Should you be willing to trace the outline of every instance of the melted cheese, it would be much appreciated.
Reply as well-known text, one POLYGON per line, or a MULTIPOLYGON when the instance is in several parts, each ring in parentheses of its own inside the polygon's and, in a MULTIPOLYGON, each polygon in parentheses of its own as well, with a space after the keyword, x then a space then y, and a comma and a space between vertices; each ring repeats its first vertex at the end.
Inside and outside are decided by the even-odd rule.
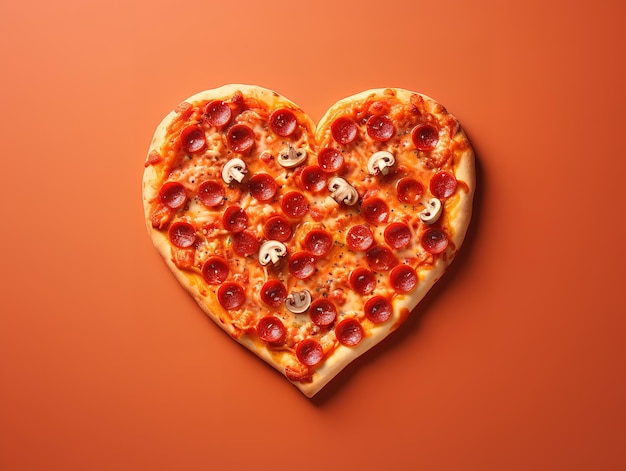
MULTIPOLYGON (((322 297, 332 300, 337 309, 338 319, 353 317, 367 324, 363 310, 364 297, 352 291, 349 281, 350 271, 359 266, 368 267, 368 262, 364 252, 350 250, 346 244, 346 232, 352 225, 365 223, 358 204, 350 207, 337 203, 325 189, 317 193, 305 192, 300 184, 299 173, 306 165, 317 165, 316 150, 333 147, 343 152, 345 162, 342 170, 334 174, 343 178, 357 190, 361 199, 373 195, 380 197, 388 204, 390 210, 387 222, 372 227, 376 244, 384 244, 384 230, 387 224, 398 221, 407 223, 412 235, 409 246, 393 252, 397 259, 427 270, 435 258, 423 250, 419 242, 427 226, 418 218, 424 204, 405 204, 397 200, 395 185, 400 177, 411 176, 424 184, 423 203, 431 197, 427 183, 435 170, 449 168, 451 164, 450 143, 451 130, 440 122, 440 145, 428 155, 415 150, 411 142, 410 128, 424 117, 411 116, 405 103, 390 101, 385 106, 387 115, 397 123, 403 123, 391 140, 382 144, 366 138, 364 119, 357 120, 360 139, 344 147, 334 142, 329 127, 318 135, 319 147, 311 146, 313 136, 304 129, 298 130, 293 137, 281 138, 269 131, 267 121, 268 109, 248 109, 235 116, 231 124, 245 124, 253 129, 256 143, 250 152, 242 156, 229 149, 225 130, 214 128, 201 121, 201 110, 206 102, 193 103, 194 111, 169 126, 170 137, 160 152, 165 158, 159 163, 162 180, 176 180, 183 184, 191 196, 184 209, 174 215, 174 219, 185 219, 197 228, 199 237, 194 256, 195 271, 189 273, 196 284, 203 284, 199 269, 209 257, 217 254, 229 261, 229 279, 241 284, 246 290, 247 300, 241 308, 233 311, 226 311, 217 304, 215 314, 221 319, 228 318, 235 328, 253 338, 256 324, 261 317, 272 315, 280 319, 286 328, 286 337, 282 348, 292 352, 297 343, 307 338, 315 338, 327 353, 338 346, 333 329, 315 326, 307 314, 293 314, 285 306, 267 307, 260 299, 261 286, 269 279, 277 279, 284 283, 288 291, 308 289, 314 299, 322 297), (309 211, 303 218, 291 220, 293 235, 285 244, 289 255, 304 250, 303 239, 312 228, 327 230, 333 236, 333 246, 329 253, 315 262, 316 272, 312 277, 302 280, 290 276, 286 259, 279 267, 259 265, 257 253, 245 258, 236 255, 232 248, 232 236, 222 225, 222 213, 228 206, 237 205, 245 210, 248 220, 247 230, 255 236, 260 244, 264 241, 263 224, 272 215, 279 214, 282 197, 291 190, 304 193, 309 203, 309 211), (237 156, 246 162, 248 177, 261 172, 273 175, 279 189, 272 201, 260 202, 252 197, 247 189, 247 179, 227 185, 225 204, 216 208, 206 208, 197 197, 198 186, 206 179, 221 181, 221 170, 225 162, 237 156), (205 127, 207 145, 203 153, 186 155, 176 141, 177 134, 184 125, 197 123, 205 127), (396 161, 387 175, 368 173, 367 164, 372 155, 382 150, 390 152, 396 161), (282 168, 275 158, 290 147, 306 150, 308 159, 297 169, 282 168)), ((376 287, 370 296, 379 295, 391 300, 395 296, 387 271, 376 272, 376 287)), ((343 115, 363 117, 371 103, 342 109, 343 115)), ((440 225, 445 228, 450 214, 454 214, 455 198, 446 202, 440 225)), ((208 285, 208 290, 213 298, 217 287, 208 285)))

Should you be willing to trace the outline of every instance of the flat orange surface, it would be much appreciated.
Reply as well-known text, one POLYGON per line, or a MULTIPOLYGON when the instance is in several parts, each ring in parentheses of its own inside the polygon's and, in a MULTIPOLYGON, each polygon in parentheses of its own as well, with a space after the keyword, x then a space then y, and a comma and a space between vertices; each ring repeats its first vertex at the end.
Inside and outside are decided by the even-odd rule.
POLYGON ((355 1, 279 2, 4 0, 0 3, 0 154, 1 164, 0 299, 0 470, 196 470, 219 469, 292 470, 611 470, 626 469, 626 321, 624 223, 626 157, 624 151, 626 8, 623 2, 603 0, 577 7, 566 1, 355 1), (156 124, 180 101, 201 90, 243 81, 274 89, 302 106, 316 121, 335 100, 369 88, 391 86, 415 90, 436 98, 460 119, 478 155, 478 185, 475 216, 459 259, 400 330, 352 365, 313 400, 306 399, 280 375, 230 339, 205 316, 174 279, 150 243, 143 221, 141 186, 144 159, 156 124))

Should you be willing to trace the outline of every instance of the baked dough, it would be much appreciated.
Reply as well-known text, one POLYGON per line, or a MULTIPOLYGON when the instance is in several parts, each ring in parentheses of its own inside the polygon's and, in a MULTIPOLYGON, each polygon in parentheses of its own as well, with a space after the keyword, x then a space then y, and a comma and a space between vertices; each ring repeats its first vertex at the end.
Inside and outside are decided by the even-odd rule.
POLYGON ((442 105, 425 95, 397 88, 367 90, 336 102, 324 115, 317 126, 295 103, 273 91, 253 85, 233 84, 195 94, 172 110, 157 127, 148 152, 143 179, 143 202, 148 231, 156 248, 178 280, 208 316, 235 339, 283 374, 309 398, 317 393, 348 364, 381 341, 400 326, 449 266, 462 244, 471 216, 475 183, 474 152, 458 121, 442 105), (348 233, 355 225, 371 234, 373 243, 361 249, 348 233), (291 303, 306 290, 312 303, 302 312, 292 312, 291 303), (337 194, 333 185, 345 184, 356 198, 350 205, 337 194), (431 200, 438 213, 429 219, 418 215, 431 200), (289 234, 268 229, 270 219, 282 221, 289 234), (241 172, 224 178, 224 167, 237 164, 241 172), (261 193, 255 193, 253 177, 260 174, 261 193), (350 276, 359 268, 365 275, 356 280, 350 276), (322 152, 332 153, 334 161, 322 159, 322 152), (388 158, 380 165, 374 154, 388 158))

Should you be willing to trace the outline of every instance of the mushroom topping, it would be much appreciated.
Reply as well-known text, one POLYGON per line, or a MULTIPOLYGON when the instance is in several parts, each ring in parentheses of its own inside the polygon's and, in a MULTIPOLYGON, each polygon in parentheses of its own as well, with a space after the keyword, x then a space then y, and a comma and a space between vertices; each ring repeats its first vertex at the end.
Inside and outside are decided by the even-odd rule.
POLYGON ((278 264, 280 258, 285 256, 287 252, 286 246, 282 243, 278 241, 274 240, 269 240, 262 244, 259 250, 259 262, 264 266, 268 265, 270 262, 274 265, 278 264))
POLYGON ((304 312, 308 309, 311 304, 311 300, 312 300, 310 292, 305 289, 301 291, 294 291, 288 295, 285 300, 285 304, 288 310, 295 314, 299 314, 304 312))
POLYGON ((293 168, 298 166, 303 163, 307 159, 307 155, 306 151, 302 148, 296 150, 293 146, 289 145, 288 150, 279 154, 277 160, 280 165, 286 168, 293 168))
POLYGON ((380 173, 383 175, 387 175, 391 166, 395 163, 395 159, 391 153, 387 151, 378 151, 372 155, 368 161, 367 167, 370 174, 373 175, 380 173))
POLYGON ((224 181, 228 184, 235 180, 240 183, 243 179, 247 170, 246 165, 244 161, 238 158, 233 158, 226 162, 222 170, 222 177, 224 181))
POLYGON ((350 206, 356 204, 358 200, 359 196, 357 190, 341 177, 334 177, 329 180, 328 184, 328 188, 331 192, 331 196, 338 202, 342 202, 350 206))
POLYGON ((419 213, 420 219, 427 224, 432 224, 436 222, 439 218, 442 212, 442 205, 440 200, 436 198, 430 198, 426 204, 426 208, 419 213))

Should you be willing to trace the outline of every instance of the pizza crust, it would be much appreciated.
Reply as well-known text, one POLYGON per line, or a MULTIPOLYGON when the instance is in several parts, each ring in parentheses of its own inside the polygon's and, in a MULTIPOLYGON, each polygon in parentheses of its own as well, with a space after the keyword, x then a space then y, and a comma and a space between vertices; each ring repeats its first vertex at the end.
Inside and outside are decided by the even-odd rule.
MULTIPOLYGON (((315 368, 310 381, 292 381, 294 385, 308 397, 312 397, 350 363, 380 342, 399 327, 442 275, 455 257, 464 240, 471 216, 475 184, 474 153, 460 125, 453 139, 461 144, 462 151, 456 155, 455 174, 458 180, 464 184, 452 209, 450 244, 433 268, 425 271, 418 271, 419 281, 415 289, 407 294, 394 296, 392 301, 393 309, 392 317, 386 322, 369 328, 361 342, 353 348, 339 345, 315 368)), ((166 232, 154 228, 149 217, 153 201, 157 198, 162 177, 154 165, 146 165, 142 186, 143 201, 148 232, 156 248, 181 285, 189 292, 203 311, 218 325, 236 340, 284 375, 288 358, 279 351, 270 350, 257 339, 244 335, 221 316, 223 309, 219 304, 214 293, 203 286, 201 277, 196 273, 180 270, 172 260, 171 245, 166 232)), ((413 95, 421 96, 433 112, 450 116, 444 108, 428 96, 397 88, 367 90, 339 101, 332 105, 321 119, 317 127, 294 103, 271 90, 251 85, 231 84, 219 88, 198 93, 185 100, 188 104, 228 98, 238 91, 245 96, 266 104, 270 109, 285 106, 299 110, 311 135, 315 135, 317 143, 321 142, 320 130, 328 130, 332 121, 356 103, 371 97, 384 97, 390 94, 406 102, 413 95)), ((148 151, 148 159, 153 151, 159 151, 168 137, 168 128, 179 115, 174 109, 158 125, 148 151)))

